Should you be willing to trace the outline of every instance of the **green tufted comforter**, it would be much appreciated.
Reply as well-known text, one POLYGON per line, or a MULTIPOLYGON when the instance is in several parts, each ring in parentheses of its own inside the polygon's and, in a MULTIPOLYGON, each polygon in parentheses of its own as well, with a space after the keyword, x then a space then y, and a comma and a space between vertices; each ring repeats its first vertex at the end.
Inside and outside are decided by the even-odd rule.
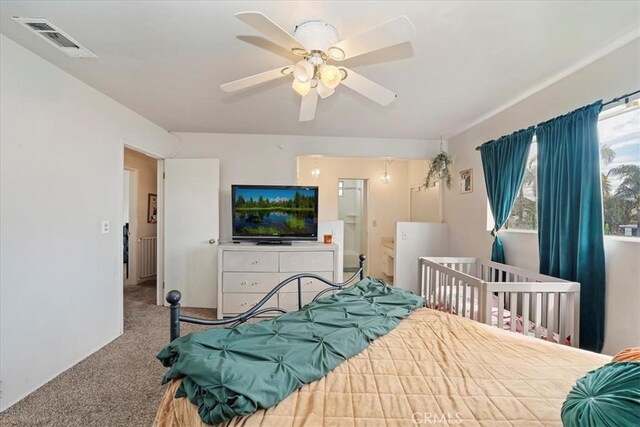
POLYGON ((318 380, 344 361, 365 349, 371 341, 391 331, 416 308, 423 305, 422 298, 402 289, 392 288, 380 281, 368 278, 334 296, 322 298, 304 307, 299 311, 287 313, 272 319, 242 325, 234 329, 215 328, 190 334, 176 340, 161 350, 157 357, 170 369, 163 379, 163 384, 173 379, 183 378, 175 397, 188 397, 198 408, 198 412, 203 421, 212 424, 219 423, 238 415, 250 414, 258 409, 271 407, 305 384, 318 380))

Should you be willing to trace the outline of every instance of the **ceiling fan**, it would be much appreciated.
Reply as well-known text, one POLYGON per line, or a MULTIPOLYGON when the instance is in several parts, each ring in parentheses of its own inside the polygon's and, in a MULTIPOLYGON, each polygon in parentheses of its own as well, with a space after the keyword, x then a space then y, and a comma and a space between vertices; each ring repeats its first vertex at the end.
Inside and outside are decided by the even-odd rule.
POLYGON ((234 15, 239 19, 270 38, 274 42, 302 58, 297 63, 278 68, 221 85, 221 89, 226 92, 234 92, 273 80, 293 75, 292 88, 302 97, 299 121, 309 121, 314 119, 318 98, 325 98, 333 94, 336 88, 341 84, 384 106, 389 105, 397 97, 395 93, 353 71, 342 66, 331 65, 331 62, 341 62, 371 52, 410 41, 415 35, 415 28, 407 16, 401 16, 390 21, 360 33, 348 39, 339 41, 337 30, 329 23, 319 20, 306 21, 296 26, 292 35, 260 12, 241 12, 234 15))

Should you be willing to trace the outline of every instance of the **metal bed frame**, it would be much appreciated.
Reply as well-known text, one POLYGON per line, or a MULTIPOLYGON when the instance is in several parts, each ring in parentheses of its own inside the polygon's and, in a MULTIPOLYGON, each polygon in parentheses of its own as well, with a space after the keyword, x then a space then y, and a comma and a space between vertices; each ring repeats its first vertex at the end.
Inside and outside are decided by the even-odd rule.
POLYGON ((311 301, 314 301, 323 295, 331 291, 344 289, 354 282, 356 278, 364 280, 364 263, 367 258, 362 253, 359 257, 359 268, 350 278, 343 282, 337 283, 315 274, 307 273, 303 273, 292 276, 279 283, 270 291, 254 306, 245 312, 229 318, 217 319, 207 319, 188 316, 184 316, 180 314, 180 304, 181 294, 178 290, 173 290, 167 293, 166 300, 169 304, 170 316, 170 340, 171 342, 180 336, 180 322, 202 325, 218 326, 231 324, 232 329, 233 328, 255 317, 271 312, 286 313, 286 311, 279 307, 275 307, 261 308, 269 299, 285 286, 292 282, 297 281, 298 310, 302 308, 302 279, 307 278, 312 278, 320 281, 328 285, 329 287, 320 291, 311 301))

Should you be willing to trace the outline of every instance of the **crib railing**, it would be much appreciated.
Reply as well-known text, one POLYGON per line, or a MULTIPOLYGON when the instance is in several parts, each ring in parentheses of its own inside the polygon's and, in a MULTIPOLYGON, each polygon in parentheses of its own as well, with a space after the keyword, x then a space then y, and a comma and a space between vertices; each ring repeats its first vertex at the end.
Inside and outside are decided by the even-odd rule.
POLYGON ((517 333, 518 321, 522 324, 521 334, 528 335, 531 321, 537 338, 542 337, 545 328, 547 340, 554 341, 556 333, 560 343, 570 342, 572 346, 579 346, 580 284, 576 282, 571 282, 518 268, 476 258, 465 257, 433 258, 422 257, 419 261, 419 272, 421 291, 428 307, 447 311, 454 314, 504 329, 504 318, 507 309, 510 314, 509 330, 517 333))

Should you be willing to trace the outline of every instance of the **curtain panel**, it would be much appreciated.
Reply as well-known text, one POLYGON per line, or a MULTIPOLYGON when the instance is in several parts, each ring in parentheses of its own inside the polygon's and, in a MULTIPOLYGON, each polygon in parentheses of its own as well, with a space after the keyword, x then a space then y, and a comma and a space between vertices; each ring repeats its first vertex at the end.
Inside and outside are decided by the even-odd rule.
POLYGON ((537 178, 538 200, 538 236, 541 273, 581 283, 580 343, 582 348, 600 352, 604 342, 605 298, 605 269, 601 183, 599 163, 599 147, 597 123, 602 104, 598 102, 539 125, 536 130, 538 149, 538 174, 537 178))
POLYGON ((505 263, 504 249, 503 244, 498 232, 506 222, 519 192, 525 172, 527 160, 535 128, 531 127, 480 145, 480 150, 487 192, 490 206, 494 219, 494 228, 492 232, 494 239, 491 259, 496 262, 505 263))

